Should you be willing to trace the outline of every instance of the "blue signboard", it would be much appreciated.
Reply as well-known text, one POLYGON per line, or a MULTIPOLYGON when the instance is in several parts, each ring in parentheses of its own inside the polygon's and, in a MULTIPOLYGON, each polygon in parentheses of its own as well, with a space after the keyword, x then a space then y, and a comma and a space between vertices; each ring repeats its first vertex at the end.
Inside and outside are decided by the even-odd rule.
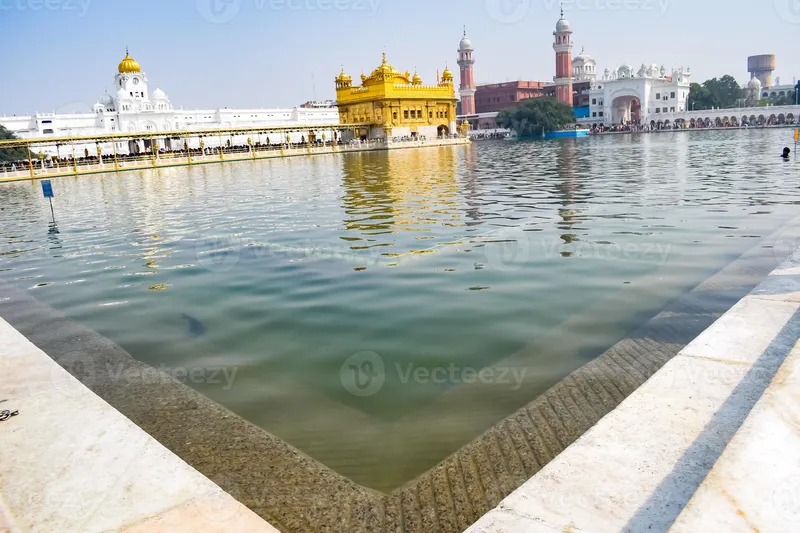
POLYGON ((45 198, 53 198, 54 196, 53 190, 52 188, 51 181, 49 180, 42 180, 41 182, 43 193, 45 198))

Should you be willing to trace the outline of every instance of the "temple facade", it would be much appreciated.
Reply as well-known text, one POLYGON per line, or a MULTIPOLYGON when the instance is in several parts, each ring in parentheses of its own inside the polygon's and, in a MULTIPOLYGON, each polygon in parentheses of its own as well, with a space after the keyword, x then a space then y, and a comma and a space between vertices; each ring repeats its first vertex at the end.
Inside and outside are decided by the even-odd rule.
POLYGON ((652 121, 658 122, 662 115, 688 112, 686 107, 691 83, 691 74, 688 68, 675 69, 668 75, 665 67, 654 64, 648 66, 643 64, 637 71, 628 65, 622 65, 612 72, 606 69, 602 77, 593 82, 589 91, 590 105, 590 114, 584 121, 599 124, 646 124, 652 121))
POLYGON ((365 128, 360 131, 360 138, 417 138, 421 136, 432 138, 456 134, 456 96, 452 71, 447 68, 437 77, 435 85, 425 85, 419 74, 402 73, 389 64, 384 53, 382 63, 368 76, 361 74, 361 86, 354 86, 351 77, 342 70, 335 80, 339 119, 342 124, 366 124, 365 128))
MULTIPOLYGON (((114 94, 104 94, 92 107, 81 112, 44 112, 26 116, 0 117, 0 124, 21 139, 30 139, 104 135, 121 133, 170 132, 205 129, 291 126, 337 124, 340 119, 333 103, 310 103, 300 107, 277 109, 239 109, 227 108, 187 110, 175 108, 163 90, 157 88, 150 90, 147 76, 139 64, 127 53, 119 64, 114 79, 114 94)), ((122 145, 118 148, 123 151, 127 148, 122 145)))

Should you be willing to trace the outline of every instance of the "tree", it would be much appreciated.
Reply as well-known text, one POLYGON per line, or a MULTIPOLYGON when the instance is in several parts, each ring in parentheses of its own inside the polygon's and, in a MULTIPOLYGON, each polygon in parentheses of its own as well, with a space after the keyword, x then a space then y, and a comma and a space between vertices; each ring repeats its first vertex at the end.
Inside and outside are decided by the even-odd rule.
MULTIPOLYGON (((19 147, 21 148, 0 148, 0 162, 14 162, 28 159, 28 154, 26 149, 19 147)), ((4 127, 5 126, 0 125, 0 141, 11 140, 15 140, 17 139, 15 135, 4 127)))
POLYGON ((710 109, 717 106, 717 102, 713 94, 704 86, 698 83, 692 83, 687 101, 687 110, 701 110, 710 109))
POLYGON ((743 96, 742 90, 735 78, 729 75, 726 75, 721 78, 713 78, 704 82, 703 86, 712 94, 719 107, 724 108, 736 107, 743 96))
POLYGON ((730 108, 739 106, 742 99, 746 97, 746 91, 743 91, 736 80, 731 75, 726 75, 721 78, 714 78, 707 80, 701 84, 695 83, 691 83, 687 106, 687 110, 703 110, 715 108, 730 108))
POLYGON ((511 129, 521 138, 526 137, 540 137, 544 133, 554 131, 575 123, 575 115, 572 107, 548 97, 535 98, 523 100, 515 105, 501 111, 496 119, 499 127, 511 129))
POLYGON ((772 98, 770 100, 771 105, 778 106, 794 105, 795 101, 795 95, 794 91, 784 95, 780 95, 772 98))

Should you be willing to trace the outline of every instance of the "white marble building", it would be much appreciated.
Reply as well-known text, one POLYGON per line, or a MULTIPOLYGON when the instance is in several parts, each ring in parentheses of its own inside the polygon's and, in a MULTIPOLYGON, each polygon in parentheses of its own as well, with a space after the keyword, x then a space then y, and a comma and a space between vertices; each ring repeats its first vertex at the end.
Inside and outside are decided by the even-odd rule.
POLYGON ((673 71, 668 76, 665 67, 654 64, 649 67, 643 64, 636 72, 630 65, 622 65, 612 72, 606 69, 602 78, 593 80, 590 91, 590 115, 583 122, 609 125, 631 122, 640 122, 644 124, 659 120, 660 115, 685 112, 690 89, 690 70, 682 67, 673 71))
MULTIPOLYGON (((773 86, 769 87, 762 87, 759 80, 760 98, 766 99, 769 98, 788 96, 794 101, 798 96, 797 91, 797 79, 790 85, 782 85, 780 82, 780 77, 777 77, 773 86)), ((758 78, 752 76, 752 79, 758 81, 758 78)))
MULTIPOLYGON (((159 88, 150 91, 147 77, 138 63, 126 53, 114 78, 114 94, 105 94, 91 107, 91 112, 73 113, 38 113, 28 116, 0 117, 0 124, 22 139, 35 138, 89 136, 119 133, 166 132, 207 129, 267 127, 337 124, 339 120, 338 110, 333 103, 326 105, 309 105, 287 109, 232 109, 224 108, 191 110, 175 109, 166 94, 159 88)), ((129 143, 118 143, 117 150, 124 154, 129 148, 129 143)), ((109 142, 108 149, 114 148, 109 142)))
POLYGON ((597 76, 596 65, 596 60, 590 55, 586 53, 584 48, 582 46, 580 54, 576 56, 572 59, 573 73, 573 78, 575 82, 590 81, 594 82, 597 76))

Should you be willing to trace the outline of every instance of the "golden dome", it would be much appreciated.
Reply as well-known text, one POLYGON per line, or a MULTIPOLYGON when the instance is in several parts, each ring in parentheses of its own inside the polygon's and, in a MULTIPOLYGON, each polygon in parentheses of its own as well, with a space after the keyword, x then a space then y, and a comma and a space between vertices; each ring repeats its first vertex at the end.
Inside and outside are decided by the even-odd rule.
POLYGON ((118 70, 119 73, 136 73, 141 72, 141 69, 139 63, 129 56, 128 51, 126 47, 126 55, 124 59, 119 63, 118 70))
POLYGON ((386 54, 383 53, 382 63, 371 73, 368 80, 387 81, 397 78, 405 79, 407 84, 409 79, 392 66, 387 63, 386 54))
POLYGON ((415 73, 412 79, 412 84, 415 85, 421 85, 422 83, 421 77, 420 77, 418 73, 415 72, 415 73))
POLYGON ((361 79, 362 85, 367 79, 367 77, 363 72, 360 77, 361 77, 361 79))
POLYGON ((335 81, 341 83, 348 82, 348 83, 352 81, 352 78, 344 72, 344 71, 343 67, 339 75, 336 79, 335 81))
POLYGON ((446 67, 442 74, 442 82, 449 82, 453 81, 453 75, 449 68, 447 67, 446 67))

